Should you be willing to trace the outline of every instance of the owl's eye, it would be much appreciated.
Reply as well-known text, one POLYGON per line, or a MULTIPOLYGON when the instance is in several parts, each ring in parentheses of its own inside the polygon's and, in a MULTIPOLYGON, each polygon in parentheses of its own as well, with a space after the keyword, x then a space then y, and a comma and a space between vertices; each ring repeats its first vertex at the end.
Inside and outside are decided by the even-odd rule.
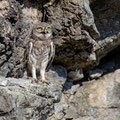
POLYGON ((37 30, 41 31, 43 29, 40 27, 38 27, 37 30))
POLYGON ((50 31, 50 27, 48 27, 47 30, 50 31))

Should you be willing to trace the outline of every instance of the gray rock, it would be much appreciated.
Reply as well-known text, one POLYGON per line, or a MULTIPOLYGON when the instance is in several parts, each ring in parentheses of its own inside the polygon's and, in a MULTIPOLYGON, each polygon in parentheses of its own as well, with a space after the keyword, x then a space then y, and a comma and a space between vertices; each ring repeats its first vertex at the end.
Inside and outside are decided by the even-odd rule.
POLYGON ((44 7, 47 2, 41 1, 36 0, 35 2, 30 1, 4 0, 0 2, 0 59, 0 75, 8 76, 9 77, 13 77, 13 76, 18 78, 23 77, 25 68, 26 62, 24 55, 26 45, 29 39, 31 32, 31 28, 33 24, 39 21, 43 21, 52 23, 53 33, 53 39, 56 46, 56 53, 54 63, 61 64, 70 70, 82 69, 87 70, 99 64, 100 59, 104 57, 108 53, 116 48, 120 45, 119 36, 120 38, 119 31, 120 28, 119 23, 119 17, 115 17, 120 15, 116 12, 119 10, 119 6, 117 6, 116 0, 114 2, 108 1, 104 3, 96 4, 95 0, 89 0, 91 1, 85 0, 70 0, 62 2, 59 0, 53 0, 50 6, 44 7), (110 7, 110 11, 106 8, 106 12, 102 12, 107 5, 111 5, 115 7, 115 12, 110 7), (98 40, 94 40, 100 36, 101 33, 101 38, 98 40), (116 14, 108 14, 111 11, 116 14), (102 4, 107 4, 102 6, 98 6, 102 4), (109 18, 105 16, 110 15, 109 18), (45 9, 43 14, 43 8, 45 9), (97 28, 95 22, 96 20, 97 28), (93 4, 90 6, 90 3, 93 4), (97 29, 98 26, 99 32, 97 29), (92 10, 94 13, 93 15, 92 10), (110 28, 115 28, 113 29, 110 28), (100 30, 100 35, 99 33, 100 30))
POLYGON ((106 109, 100 109, 97 116, 96 117, 90 116, 86 116, 80 117, 76 119, 73 120, 119 120, 120 118, 119 113, 120 115, 120 113, 119 109, 110 109, 104 110, 106 109))
POLYGON ((92 30, 91 33, 94 38, 98 38, 100 35, 98 31, 94 22, 94 17, 92 12, 89 6, 89 0, 84 0, 83 4, 84 2, 83 6, 84 4, 84 8, 86 13, 86 14, 87 15, 83 16, 82 20, 83 18, 83 23, 89 30, 92 30), (93 29, 91 29, 91 28, 92 28, 93 29))
POLYGON ((63 120, 69 119, 78 120, 101 120, 103 119, 108 120, 112 120, 114 117, 114 120, 119 120, 120 116, 120 93, 120 87, 119 89, 120 83, 120 79, 119 81, 120 75, 120 69, 119 69, 114 72, 102 76, 98 79, 96 80, 88 81, 84 82, 82 86, 81 86, 78 84, 70 86, 63 93, 60 102, 55 104, 55 108, 52 116, 47 120, 52 120, 52 118, 54 118, 53 120, 59 119, 60 118, 63 120), (56 117, 59 116, 58 118, 56 117))
POLYGON ((77 109, 75 107, 71 106, 69 107, 67 107, 69 108, 64 111, 65 113, 65 114, 64 118, 69 119, 75 119, 79 117, 78 112, 77 114, 77 109))
POLYGON ((7 92, 4 88, 0 88, 0 114, 8 113, 8 112, 12 111, 14 107, 13 106, 12 100, 12 96, 8 93, 7 92))
POLYGON ((43 118, 46 118, 48 114, 52 109, 53 111, 54 105, 55 103, 59 102, 62 95, 62 90, 64 82, 65 84, 67 74, 65 73, 67 73, 65 68, 61 66, 56 66, 52 68, 47 74, 49 77, 50 84, 42 83, 42 82, 38 84, 34 83, 31 83, 31 80, 27 79, 22 79, 8 78, 0 77, 0 89, 1 87, 0 96, 0 111, 2 116, 7 119, 7 118, 11 120, 13 115, 17 120, 21 119, 25 120, 28 118, 32 120, 39 120, 43 118), (8 113, 11 111, 12 111, 10 114, 8 113), (7 114, 4 114, 5 113, 7 114))
POLYGON ((89 88, 89 92, 90 90, 91 92, 88 99, 89 99, 89 104, 94 107, 104 108, 113 107, 119 107, 120 105, 119 98, 120 100, 120 96, 119 92, 120 90, 119 88, 120 84, 119 75, 120 71, 119 69, 114 72, 116 73, 112 73, 104 76, 99 79, 99 80, 88 85, 86 87, 87 91, 89 88))
POLYGON ((102 65, 102 69, 107 72, 113 71, 115 67, 115 62, 113 61, 109 61, 111 62, 107 62, 107 63, 102 65))
POLYGON ((75 71, 70 71, 68 74, 68 78, 72 79, 71 80, 75 82, 76 81, 78 81, 84 78, 84 75, 82 69, 75 71))
POLYGON ((60 112, 62 113, 59 113, 56 115, 56 119, 58 120, 62 120, 64 116, 64 113, 60 112))
POLYGON ((91 79, 95 79, 100 77, 104 74, 103 73, 102 69, 95 68, 97 69, 89 70, 88 72, 89 76, 91 79))

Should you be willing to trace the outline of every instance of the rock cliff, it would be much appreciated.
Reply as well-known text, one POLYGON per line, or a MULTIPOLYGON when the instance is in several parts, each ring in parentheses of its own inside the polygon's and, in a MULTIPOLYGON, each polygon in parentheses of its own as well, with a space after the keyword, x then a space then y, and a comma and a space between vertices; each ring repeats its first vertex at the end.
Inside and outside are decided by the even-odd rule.
POLYGON ((3 120, 70 120, 103 120, 101 119, 110 120, 120 120, 120 79, 119 81, 120 65, 119 60, 120 56, 116 53, 119 53, 120 37, 120 6, 118 0, 69 0, 20 0, 1 0, 0 3, 0 119, 3 120), (24 54, 29 37, 31 33, 31 28, 37 21, 43 21, 52 24, 53 34, 53 40, 56 47, 56 53, 53 65, 47 74, 50 79, 50 84, 34 84, 25 76, 26 62, 24 54))

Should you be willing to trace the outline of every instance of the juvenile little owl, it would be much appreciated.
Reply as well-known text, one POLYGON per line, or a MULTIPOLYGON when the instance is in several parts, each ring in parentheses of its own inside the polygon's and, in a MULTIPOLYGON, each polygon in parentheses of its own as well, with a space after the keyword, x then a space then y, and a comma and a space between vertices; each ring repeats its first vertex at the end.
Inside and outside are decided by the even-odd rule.
POLYGON ((27 54, 27 68, 28 70, 32 75, 33 80, 35 80, 35 82, 38 82, 37 74, 39 71, 40 75, 40 80, 43 82, 47 82, 47 77, 45 76, 45 72, 49 70, 48 69, 50 65, 53 60, 55 54, 55 50, 53 42, 51 39, 52 37, 52 33, 51 26, 48 24, 44 22, 41 22, 37 24, 32 28, 31 38, 30 38, 27 50, 28 51, 27 54))

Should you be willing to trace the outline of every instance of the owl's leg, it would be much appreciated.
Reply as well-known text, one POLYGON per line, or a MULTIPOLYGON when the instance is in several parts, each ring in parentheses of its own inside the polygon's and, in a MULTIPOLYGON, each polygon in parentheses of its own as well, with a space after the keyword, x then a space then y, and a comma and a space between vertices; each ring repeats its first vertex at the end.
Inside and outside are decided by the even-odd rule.
POLYGON ((41 82, 49 84, 50 83, 46 77, 45 74, 45 70, 40 70, 41 80, 41 82))
POLYGON ((40 74, 41 78, 41 82, 44 82, 48 84, 49 82, 47 78, 46 80, 45 71, 46 73, 45 69, 46 71, 47 62, 46 62, 41 65, 40 74))
POLYGON ((45 70, 43 69, 40 70, 41 80, 44 81, 45 79, 45 70))
POLYGON ((36 71, 36 70, 35 66, 32 66, 32 75, 33 81, 37 82, 36 71))

